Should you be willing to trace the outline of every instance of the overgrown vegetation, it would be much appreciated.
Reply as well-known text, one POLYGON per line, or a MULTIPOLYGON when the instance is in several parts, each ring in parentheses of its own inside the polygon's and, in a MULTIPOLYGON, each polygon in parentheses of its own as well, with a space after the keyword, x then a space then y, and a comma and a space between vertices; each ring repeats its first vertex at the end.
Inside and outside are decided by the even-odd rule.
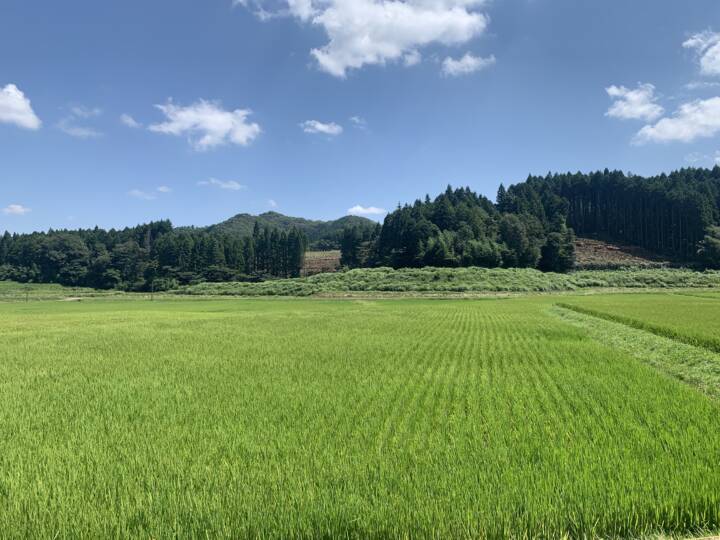
POLYGON ((296 537, 601 538, 717 533, 720 529, 720 405, 687 386, 622 353, 547 313, 553 299, 545 297, 475 301, 394 300, 390 301, 181 301, 0 304, 0 432, 0 529, 32 538, 296 537))
POLYGON ((275 296, 305 296, 323 294, 338 294, 358 292, 377 293, 435 293, 534 292, 567 291, 592 288, 699 288, 720 287, 720 271, 697 272, 679 269, 633 269, 610 271, 580 271, 567 274, 546 273, 531 269, 439 268, 393 269, 389 268, 357 269, 335 273, 321 274, 305 278, 272 281, 260 283, 205 283, 178 289, 177 293, 199 295, 275 296))

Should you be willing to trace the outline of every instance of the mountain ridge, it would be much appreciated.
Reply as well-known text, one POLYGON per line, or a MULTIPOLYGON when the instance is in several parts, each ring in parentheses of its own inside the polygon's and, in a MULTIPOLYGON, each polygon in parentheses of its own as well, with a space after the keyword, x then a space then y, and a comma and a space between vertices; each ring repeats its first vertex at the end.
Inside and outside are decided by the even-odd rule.
POLYGON ((219 223, 204 228, 209 232, 216 232, 244 236, 250 236, 257 221, 261 228, 266 226, 288 231, 294 226, 305 233, 311 245, 328 248, 336 245, 339 235, 345 227, 357 226, 361 229, 374 229, 378 224, 374 221, 364 217, 348 215, 334 220, 325 221, 289 216, 274 211, 270 211, 257 215, 243 213, 237 214, 219 223))

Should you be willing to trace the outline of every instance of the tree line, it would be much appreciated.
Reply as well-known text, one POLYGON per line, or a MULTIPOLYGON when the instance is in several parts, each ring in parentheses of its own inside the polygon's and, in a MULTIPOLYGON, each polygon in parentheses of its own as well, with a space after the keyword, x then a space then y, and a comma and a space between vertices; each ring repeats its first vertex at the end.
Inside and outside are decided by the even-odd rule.
POLYGON ((303 232, 293 227, 288 231, 267 227, 262 228, 256 223, 251 236, 243 237, 191 228, 173 228, 171 221, 159 221, 121 230, 106 230, 98 228, 72 231, 55 231, 27 234, 11 234, 7 232, 0 238, 0 279, 10 279, 22 282, 58 283, 70 286, 84 286, 105 289, 115 288, 132 291, 162 290, 202 281, 258 280, 269 277, 298 277, 304 264, 307 240, 303 232))

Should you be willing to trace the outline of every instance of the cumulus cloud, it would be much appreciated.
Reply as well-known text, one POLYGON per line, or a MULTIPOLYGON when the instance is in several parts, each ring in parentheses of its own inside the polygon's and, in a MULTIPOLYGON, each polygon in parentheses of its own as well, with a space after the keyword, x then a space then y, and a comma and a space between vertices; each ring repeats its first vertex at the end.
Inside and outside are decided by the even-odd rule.
POLYGON ((468 52, 458 60, 451 57, 446 57, 442 64, 442 72, 447 76, 456 77, 473 73, 495 64, 496 60, 494 56, 484 58, 475 56, 468 52))
POLYGON ((122 114, 120 117, 120 122, 127 127, 132 128, 141 128, 142 124, 136 121, 131 115, 127 114, 122 114))
POLYGON ((39 129, 42 123, 33 110, 30 101, 16 85, 9 84, 4 87, 0 87, 0 123, 13 124, 24 129, 35 130, 39 129))
POLYGON ((614 101, 606 113, 606 116, 622 119, 637 119, 647 121, 652 121, 660 117, 664 112, 663 107, 658 104, 654 85, 639 83, 636 89, 629 89, 623 86, 611 86, 605 89, 607 93, 614 101))
POLYGON ((247 187, 234 180, 229 180, 225 181, 216 179, 211 177, 210 179, 203 181, 198 182, 198 185, 203 186, 213 186, 222 189, 234 191, 239 191, 247 187))
POLYGON ((292 16, 322 29, 327 37, 327 41, 323 46, 310 50, 320 69, 334 76, 342 78, 346 77, 348 70, 357 69, 367 65, 384 65, 389 62, 401 62, 407 65, 415 65, 421 60, 420 49, 432 44, 451 46, 462 44, 482 34, 488 26, 489 18, 480 11, 484 0, 280 0, 282 8, 269 15, 265 6, 270 0, 245 0, 237 3, 257 6, 258 15, 264 19, 274 16, 292 16))
POLYGON ((322 134, 330 136, 337 136, 343 133, 343 127, 333 122, 325 123, 315 120, 309 120, 299 124, 305 133, 314 134, 322 134))
POLYGON ((682 104, 672 116, 662 118, 654 124, 647 125, 638 132, 634 139, 635 144, 644 144, 650 142, 691 142, 699 138, 712 137, 720 132, 720 96, 704 100, 696 100, 688 103, 682 104))
POLYGON ((247 121, 252 111, 246 109, 224 110, 219 103, 201 99, 192 105, 185 107, 176 105, 170 100, 166 105, 155 105, 166 116, 166 121, 149 126, 150 131, 178 136, 187 136, 191 144, 196 150, 201 151, 228 144, 247 146, 262 132, 259 124, 247 121))
POLYGON ((716 76, 720 75, 720 33, 716 33, 709 31, 696 33, 683 43, 683 47, 694 50, 698 58, 701 74, 709 76, 716 76))
POLYGON ((10 215, 21 216, 31 212, 31 209, 19 204, 11 204, 6 207, 2 209, 2 213, 6 215, 10 215))
POLYGON ((373 206, 365 207, 360 205, 356 205, 346 211, 350 215, 362 216, 375 215, 375 216, 380 215, 386 214, 387 212, 385 209, 373 206))

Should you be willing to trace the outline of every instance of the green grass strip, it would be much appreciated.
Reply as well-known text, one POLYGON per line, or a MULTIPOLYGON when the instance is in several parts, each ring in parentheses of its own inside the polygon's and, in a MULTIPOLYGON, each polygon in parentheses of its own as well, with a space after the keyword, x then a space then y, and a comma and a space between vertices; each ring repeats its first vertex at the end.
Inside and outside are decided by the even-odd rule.
POLYGON ((558 303, 557 306, 583 314, 606 320, 607 321, 619 323, 636 329, 641 330, 685 344, 697 347, 701 347, 716 353, 720 353, 720 341, 710 338, 706 338, 698 336, 692 336, 665 326, 658 325, 620 315, 608 313, 589 308, 566 303, 558 303))
POLYGON ((559 304, 550 309, 552 313, 575 326, 583 329, 594 339, 652 366, 660 371, 696 388, 711 398, 720 399, 720 355, 701 347, 683 343, 671 337, 660 335, 654 332, 649 333, 643 328, 637 328, 618 320, 614 320, 606 314, 596 314, 590 310, 564 304, 559 304))

